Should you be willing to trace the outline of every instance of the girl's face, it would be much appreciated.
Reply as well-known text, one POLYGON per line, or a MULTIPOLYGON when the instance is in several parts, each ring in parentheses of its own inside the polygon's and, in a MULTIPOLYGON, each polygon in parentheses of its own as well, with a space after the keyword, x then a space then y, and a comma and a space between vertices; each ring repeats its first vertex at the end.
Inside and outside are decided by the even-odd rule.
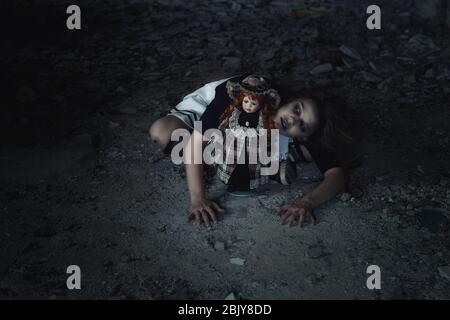
POLYGON ((259 108, 259 103, 257 99, 253 99, 253 98, 249 96, 245 96, 242 103, 242 107, 244 111, 248 113, 252 113, 256 112, 259 108))
POLYGON ((291 137, 301 139, 306 139, 319 127, 319 116, 317 106, 313 100, 299 98, 279 108, 273 119, 276 128, 280 130, 280 134, 291 137))

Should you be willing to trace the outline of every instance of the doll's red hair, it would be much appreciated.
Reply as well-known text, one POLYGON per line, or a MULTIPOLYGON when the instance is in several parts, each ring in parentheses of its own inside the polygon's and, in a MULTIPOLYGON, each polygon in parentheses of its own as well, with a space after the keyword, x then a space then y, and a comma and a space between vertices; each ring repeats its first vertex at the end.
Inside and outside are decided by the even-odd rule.
POLYGON ((262 115, 263 124, 263 128, 268 130, 267 134, 270 138, 271 129, 274 129, 273 116, 275 112, 274 108, 272 108, 269 102, 265 97, 256 95, 247 92, 241 91, 237 98, 233 99, 229 106, 224 111, 220 118, 220 123, 222 123, 225 119, 224 128, 229 128, 229 124, 230 118, 234 110, 237 108, 242 111, 242 105, 243 101, 246 96, 253 100, 257 100, 259 104, 259 110, 262 115))

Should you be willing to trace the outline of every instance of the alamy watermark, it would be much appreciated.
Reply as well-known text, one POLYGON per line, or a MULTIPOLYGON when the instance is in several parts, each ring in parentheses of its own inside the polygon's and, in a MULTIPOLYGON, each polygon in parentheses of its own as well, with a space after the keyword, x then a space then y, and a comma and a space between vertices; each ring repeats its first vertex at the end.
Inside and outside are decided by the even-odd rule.
POLYGON ((202 134, 202 121, 194 121, 194 130, 192 134, 187 129, 178 129, 174 130, 171 136, 171 141, 180 141, 173 148, 171 152, 171 159, 174 164, 205 164, 209 165, 216 164, 261 164, 261 175, 273 175, 277 173, 279 168, 279 129, 270 129, 270 144, 268 130, 264 129, 254 130, 244 130, 226 129, 225 132, 218 129, 208 129, 202 134), (203 145, 204 141, 208 142, 204 148, 203 145), (201 138, 201 143, 195 143, 195 141, 200 141, 201 138), (188 141, 193 141, 190 145, 188 141))

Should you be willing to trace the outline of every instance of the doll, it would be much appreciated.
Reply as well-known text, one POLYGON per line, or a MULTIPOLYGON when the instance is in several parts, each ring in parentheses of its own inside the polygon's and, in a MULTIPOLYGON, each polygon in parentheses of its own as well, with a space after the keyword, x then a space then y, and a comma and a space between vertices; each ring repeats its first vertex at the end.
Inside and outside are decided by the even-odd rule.
MULTIPOLYGON (((227 90, 232 101, 220 118, 221 123, 219 128, 234 136, 236 140, 240 140, 241 148, 237 150, 238 143, 231 145, 234 150, 234 161, 224 161, 224 163, 218 166, 218 174, 220 179, 227 185, 230 192, 236 191, 241 192, 245 192, 256 188, 263 184, 267 183, 268 177, 261 174, 261 163, 249 164, 250 152, 257 153, 257 149, 253 148, 249 148, 249 138, 256 138, 260 133, 260 129, 266 129, 268 137, 270 138, 270 130, 275 128, 271 117, 278 106, 280 99, 276 90, 269 88, 264 78, 255 76, 249 76, 240 83, 227 82, 227 90), (236 162, 241 152, 244 152, 245 161, 244 165, 236 162)), ((226 160, 230 151, 224 148, 226 160)), ((254 155, 256 160, 259 155, 254 155)))

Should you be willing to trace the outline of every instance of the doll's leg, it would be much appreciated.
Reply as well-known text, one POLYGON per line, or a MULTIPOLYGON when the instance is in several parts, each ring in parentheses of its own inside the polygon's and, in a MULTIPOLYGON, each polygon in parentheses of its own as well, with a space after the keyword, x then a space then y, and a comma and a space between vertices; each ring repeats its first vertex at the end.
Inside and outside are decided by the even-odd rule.
POLYGON ((171 135, 174 130, 179 129, 185 129, 191 132, 191 129, 181 120, 174 116, 168 115, 159 119, 153 123, 149 130, 149 133, 153 142, 157 143, 161 150, 165 152, 170 152, 169 148, 171 144, 171 135))

